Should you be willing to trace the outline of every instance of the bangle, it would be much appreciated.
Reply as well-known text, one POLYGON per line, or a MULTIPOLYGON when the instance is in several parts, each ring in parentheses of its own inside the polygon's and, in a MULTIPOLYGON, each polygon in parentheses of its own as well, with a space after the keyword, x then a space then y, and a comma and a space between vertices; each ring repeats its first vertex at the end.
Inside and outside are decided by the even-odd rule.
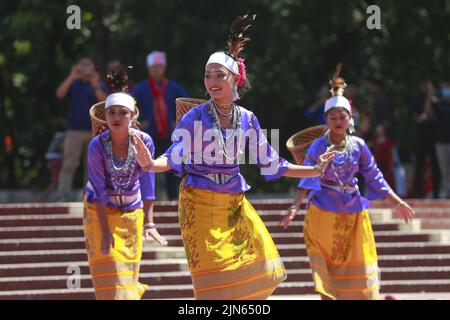
POLYGON ((322 166, 318 164, 316 164, 315 166, 314 164, 314 169, 318 172, 320 177, 322 177, 324 174, 324 170, 322 166))
POLYGON ((148 224, 144 224, 144 229, 151 229, 156 228, 156 227, 155 223, 146 223, 148 224))
POLYGON ((142 170, 147 171, 148 171, 154 166, 153 162, 150 162, 150 164, 144 167, 142 167, 142 170))
MULTIPOLYGON (((295 209, 297 211, 299 210, 296 205, 292 205, 288 208, 288 212, 293 209, 295 209)), ((293 219, 296 215, 296 213, 292 214, 291 212, 289 215, 290 219, 293 219)))
POLYGON ((404 201, 402 201, 398 203, 395 207, 396 208, 400 206, 404 205, 407 203, 404 201))

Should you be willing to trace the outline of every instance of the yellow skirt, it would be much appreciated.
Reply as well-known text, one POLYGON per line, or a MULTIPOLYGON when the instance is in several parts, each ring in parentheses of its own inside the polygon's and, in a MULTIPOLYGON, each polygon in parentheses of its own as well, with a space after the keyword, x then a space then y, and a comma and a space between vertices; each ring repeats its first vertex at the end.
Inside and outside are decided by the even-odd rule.
POLYGON ((280 257, 272 239, 264 224, 255 210, 245 197, 243 193, 233 194, 220 193, 186 186, 181 188, 179 203, 179 220, 186 254, 193 283, 195 298, 200 299, 228 300, 235 299, 267 299, 282 281, 286 279, 286 272, 280 257))
POLYGON ((304 236, 316 291, 332 299, 361 300, 368 300, 379 299, 379 275, 377 263, 377 255, 374 237, 368 211, 365 210, 359 213, 337 213, 323 210, 311 204, 305 217, 304 236))
POLYGON ((86 246, 88 257, 90 271, 97 300, 137 300, 141 298, 148 286, 138 282, 140 263, 142 255, 143 215, 142 208, 129 212, 122 211, 118 209, 107 208, 107 217, 110 230, 115 242, 108 255, 103 255, 100 250, 101 246, 101 230, 96 210, 95 205, 84 200, 84 216, 83 220, 86 246))

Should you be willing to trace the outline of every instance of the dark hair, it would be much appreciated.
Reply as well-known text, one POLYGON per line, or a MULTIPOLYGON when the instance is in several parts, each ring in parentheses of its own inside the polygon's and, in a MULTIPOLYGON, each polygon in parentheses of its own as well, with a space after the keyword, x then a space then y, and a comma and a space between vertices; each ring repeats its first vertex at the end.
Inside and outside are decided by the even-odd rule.
POLYGON ((252 86, 248 78, 247 78, 244 83, 242 87, 240 88, 238 88, 238 93, 240 98, 244 97, 252 88, 252 86))

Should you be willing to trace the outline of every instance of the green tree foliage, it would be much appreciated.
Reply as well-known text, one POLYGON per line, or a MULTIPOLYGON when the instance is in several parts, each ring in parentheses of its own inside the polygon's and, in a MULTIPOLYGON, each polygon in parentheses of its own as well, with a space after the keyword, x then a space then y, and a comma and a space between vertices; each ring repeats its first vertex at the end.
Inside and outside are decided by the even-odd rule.
MULTIPOLYGON (((224 47, 230 21, 236 16, 250 10, 258 15, 251 32, 252 41, 246 47, 247 68, 255 87, 241 103, 257 113, 263 128, 280 128, 280 153, 291 159, 283 144, 289 136, 304 127, 303 109, 316 99, 316 90, 328 80, 337 63, 342 60, 345 79, 363 85, 365 79, 376 77, 383 79, 387 93, 393 102, 397 119, 396 134, 403 152, 410 150, 412 143, 407 105, 420 80, 427 77, 436 82, 448 74, 450 63, 450 2, 445 0, 427 1, 335 1, 267 0, 209 1, 187 0, 181 1, 81 0, 76 3, 81 9, 81 30, 66 29, 67 8, 73 1, 16 0, 0 2, 0 135, 2 139, 0 154, 0 188, 42 187, 49 181, 44 155, 55 129, 55 121, 64 117, 67 109, 67 101, 57 101, 54 96, 55 89, 68 73, 72 64, 85 55, 93 57, 99 70, 104 73, 108 61, 118 58, 125 64, 135 66, 131 79, 137 82, 146 76, 145 55, 152 50, 157 49, 168 51, 168 75, 182 84, 193 97, 203 97, 205 93, 202 80, 204 64, 210 53, 224 47), (366 7, 375 3, 381 7, 381 30, 369 30, 366 26, 366 7), (3 138, 12 134, 14 146, 11 153, 7 152, 3 138)), ((255 167, 242 169, 256 191, 276 191, 285 192, 297 183, 293 179, 275 183, 264 183, 255 167)))

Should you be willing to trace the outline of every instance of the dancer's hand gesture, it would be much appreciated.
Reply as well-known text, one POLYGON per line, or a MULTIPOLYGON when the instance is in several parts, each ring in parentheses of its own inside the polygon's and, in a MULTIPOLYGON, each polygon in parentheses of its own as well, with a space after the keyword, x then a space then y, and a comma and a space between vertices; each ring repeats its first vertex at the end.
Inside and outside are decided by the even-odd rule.
POLYGON ((135 154, 136 159, 139 164, 141 168, 150 169, 153 165, 153 159, 151 153, 140 137, 138 135, 134 135, 133 138, 133 147, 135 154))
POLYGON ((287 212, 280 222, 280 224, 279 225, 283 227, 285 229, 287 229, 290 223, 294 218, 297 213, 298 215, 299 209, 294 205, 293 205, 289 208, 288 208, 287 212))
POLYGON ((402 218, 407 223, 411 222, 413 220, 413 216, 415 213, 413 209, 405 202, 404 201, 400 203, 395 207, 395 211, 398 217, 402 218))
POLYGON ((101 253, 104 255, 108 255, 110 251, 111 247, 114 248, 114 239, 112 235, 109 231, 102 233, 101 246, 101 253))
POLYGON ((324 153, 319 156, 317 163, 323 170, 324 171, 328 165, 333 159, 335 157, 336 151, 335 152, 333 146, 330 147, 328 147, 326 151, 324 153))
POLYGON ((156 228, 149 228, 144 230, 144 234, 145 240, 150 240, 150 238, 152 238, 160 244, 166 246, 167 246, 168 243, 167 240, 160 235, 156 228))

